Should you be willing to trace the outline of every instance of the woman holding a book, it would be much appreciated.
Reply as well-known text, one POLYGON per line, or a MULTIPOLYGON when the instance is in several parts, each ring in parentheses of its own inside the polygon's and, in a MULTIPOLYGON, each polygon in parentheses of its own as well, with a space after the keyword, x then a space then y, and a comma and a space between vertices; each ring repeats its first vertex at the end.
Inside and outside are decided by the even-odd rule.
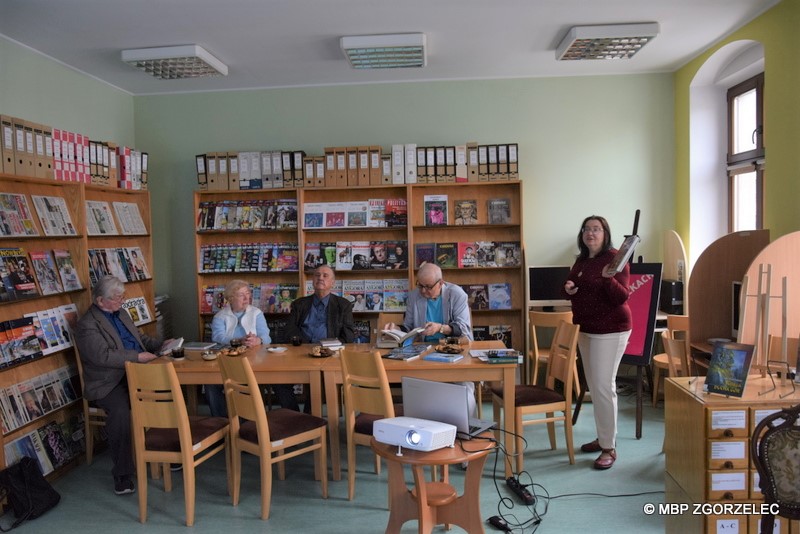
POLYGON ((617 457, 615 442, 617 431, 617 407, 616 376, 632 327, 631 312, 627 303, 628 295, 629 268, 627 264, 617 273, 610 266, 617 252, 612 248, 610 228, 605 218, 593 214, 583 221, 577 237, 579 253, 564 285, 564 291, 572 306, 573 322, 580 325, 579 346, 585 374, 592 397, 597 439, 581 446, 583 452, 601 452, 594 464, 595 469, 607 469, 612 467, 617 457))

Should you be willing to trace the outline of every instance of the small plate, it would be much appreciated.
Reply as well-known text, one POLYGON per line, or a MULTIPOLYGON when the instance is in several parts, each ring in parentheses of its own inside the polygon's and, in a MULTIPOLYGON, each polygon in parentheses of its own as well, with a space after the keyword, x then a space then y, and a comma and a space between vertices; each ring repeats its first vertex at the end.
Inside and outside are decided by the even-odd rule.
POLYGON ((208 361, 212 361, 217 359, 219 354, 218 352, 214 351, 204 351, 201 356, 204 360, 208 361))

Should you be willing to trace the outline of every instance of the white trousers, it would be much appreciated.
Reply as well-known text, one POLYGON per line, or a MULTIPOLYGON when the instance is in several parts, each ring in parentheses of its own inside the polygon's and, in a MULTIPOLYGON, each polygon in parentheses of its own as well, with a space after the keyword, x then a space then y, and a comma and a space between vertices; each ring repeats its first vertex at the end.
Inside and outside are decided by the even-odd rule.
POLYGON ((578 342, 583 366, 591 397, 598 440, 601 447, 605 449, 615 448, 615 442, 617 431, 617 403, 616 380, 617 371, 626 347, 631 331, 606 334, 592 334, 580 333, 578 342))

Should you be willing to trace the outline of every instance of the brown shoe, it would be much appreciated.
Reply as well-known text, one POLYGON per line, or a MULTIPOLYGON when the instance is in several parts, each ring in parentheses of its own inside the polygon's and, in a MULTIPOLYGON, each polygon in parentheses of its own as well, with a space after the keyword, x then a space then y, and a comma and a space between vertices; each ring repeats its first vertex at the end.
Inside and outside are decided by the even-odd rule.
POLYGON ((602 449, 597 438, 594 441, 581 445, 581 451, 589 453, 600 452, 602 449))
POLYGON ((605 470, 611 468, 616 460, 617 456, 615 449, 603 449, 599 457, 595 460, 594 464, 594 468, 600 470, 605 470))

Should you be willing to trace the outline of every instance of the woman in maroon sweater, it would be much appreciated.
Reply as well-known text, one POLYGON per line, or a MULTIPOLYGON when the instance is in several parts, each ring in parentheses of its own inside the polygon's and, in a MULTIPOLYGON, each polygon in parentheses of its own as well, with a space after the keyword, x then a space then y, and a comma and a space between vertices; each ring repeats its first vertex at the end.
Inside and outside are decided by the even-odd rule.
POLYGON ((617 407, 616 374, 631 332, 631 314, 627 301, 629 294, 629 268, 627 264, 616 276, 607 269, 616 252, 611 246, 611 235, 608 223, 603 217, 592 215, 584 220, 577 238, 580 252, 564 286, 564 291, 571 302, 574 323, 580 325, 579 346, 586 378, 591 392, 597 435, 597 439, 581 446, 581 451, 601 453, 594 463, 595 469, 607 469, 613 466, 616 459, 615 440, 617 432, 617 407))

